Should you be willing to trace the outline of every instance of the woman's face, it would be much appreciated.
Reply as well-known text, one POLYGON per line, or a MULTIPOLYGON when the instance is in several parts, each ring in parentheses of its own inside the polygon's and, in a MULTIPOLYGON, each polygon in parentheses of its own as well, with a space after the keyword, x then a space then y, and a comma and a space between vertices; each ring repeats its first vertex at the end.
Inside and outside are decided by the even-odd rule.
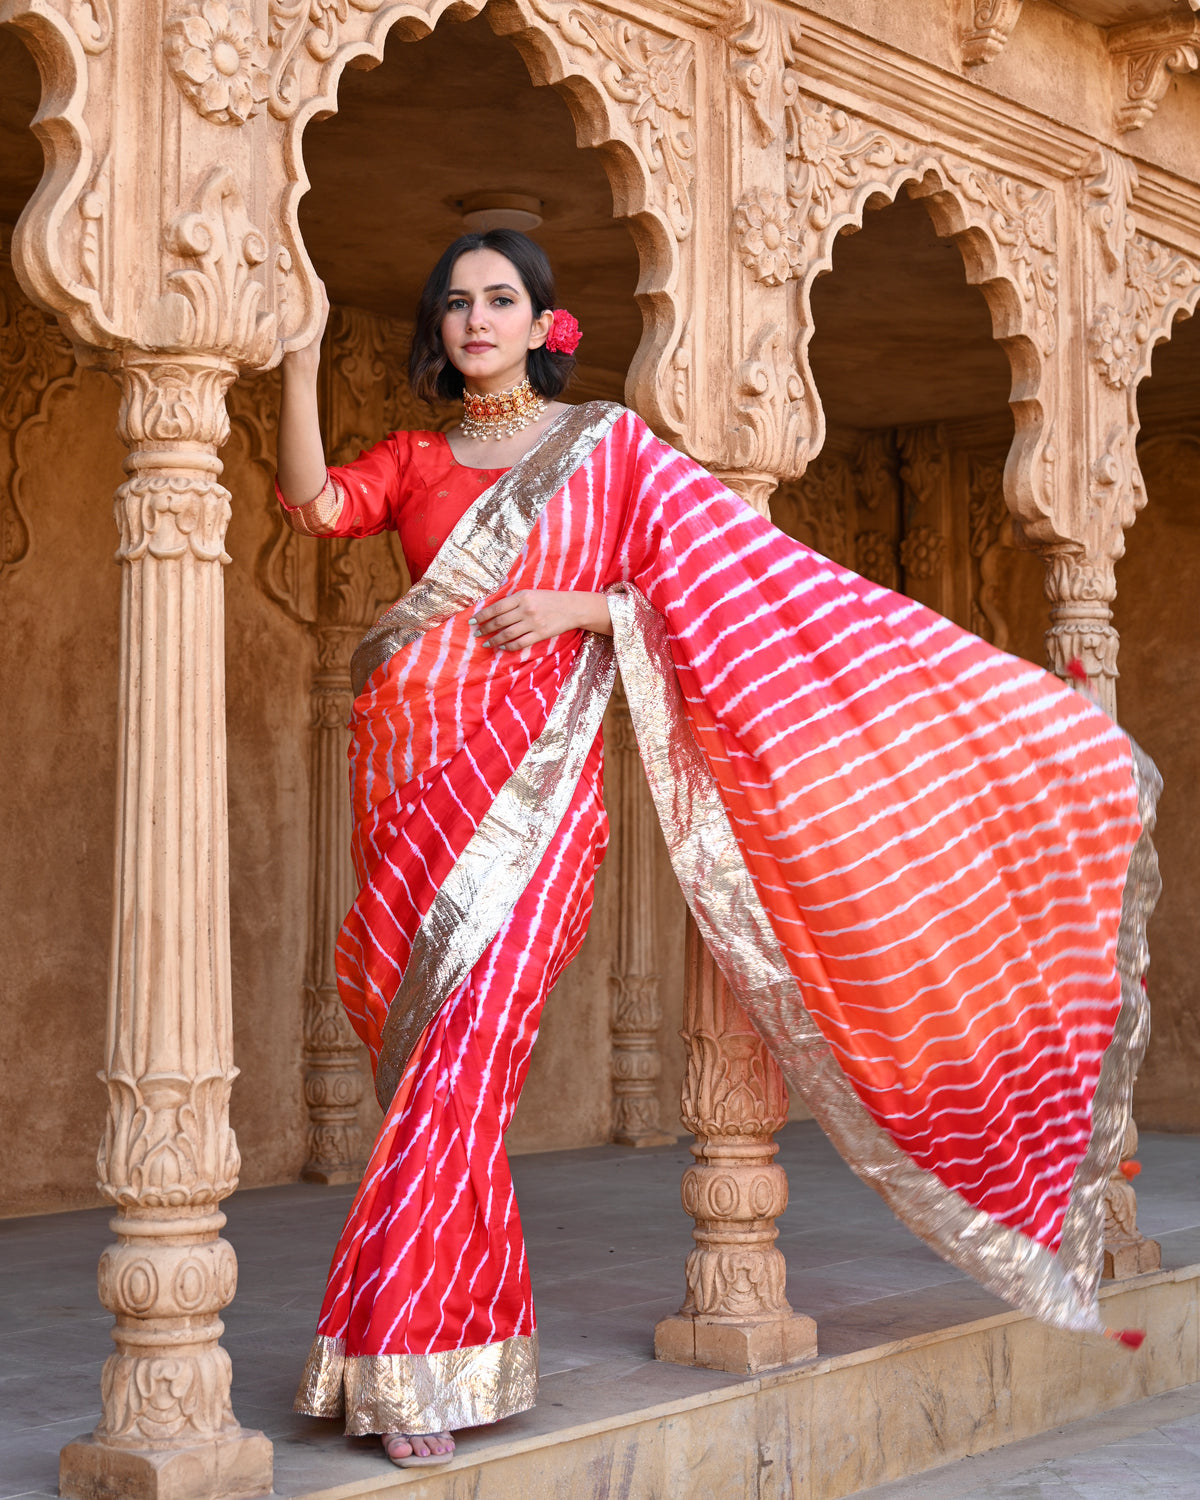
POLYGON ((490 248, 463 253, 453 267, 441 329, 444 351, 474 393, 495 393, 517 384, 525 377, 527 351, 543 346, 553 322, 552 310, 535 317, 531 300, 514 265, 504 256, 490 248))

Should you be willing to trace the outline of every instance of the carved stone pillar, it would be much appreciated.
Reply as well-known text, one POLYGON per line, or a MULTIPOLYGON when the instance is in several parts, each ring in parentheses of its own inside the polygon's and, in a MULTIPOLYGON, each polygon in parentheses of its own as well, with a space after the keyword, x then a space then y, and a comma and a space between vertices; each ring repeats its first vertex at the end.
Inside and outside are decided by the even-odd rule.
POLYGON ((618 893, 616 964, 609 981, 612 1000, 613 1142, 636 1147, 672 1144, 677 1137, 662 1130, 656 1084, 661 1071, 659 1036, 662 1018, 659 1000, 658 947, 655 914, 654 807, 641 768, 640 757, 624 691, 618 679, 606 745, 609 756, 609 784, 613 791, 618 893))
POLYGON ((135 352, 124 356, 120 429, 130 449, 115 505, 123 569, 116 898, 105 1072, 110 1108, 98 1160, 101 1189, 118 1208, 112 1226, 118 1242, 103 1253, 99 1269, 100 1300, 115 1315, 114 1344, 102 1375, 103 1415, 93 1434, 69 1444, 61 1454, 60 1493, 72 1497, 129 1496, 183 1500, 259 1493, 272 1487, 272 1450, 263 1434, 241 1429, 230 1407, 230 1359, 220 1344, 220 1311, 233 1298, 238 1271, 218 1204, 235 1189, 240 1162, 227 1108, 233 1079, 229 954, 222 566, 230 504, 216 451, 228 433, 223 396, 235 372, 231 364, 211 355, 152 356, 135 352))
POLYGON ((751 1374, 816 1355, 816 1323, 793 1312, 785 1296, 786 1267, 776 1242, 775 1218, 787 1207, 787 1178, 773 1159, 778 1149, 772 1136, 787 1120, 788 1096, 783 1076, 755 1029, 730 994, 690 915, 687 930, 685 1041, 688 1057, 682 1103, 683 1122, 697 1136, 692 1151, 696 1163, 683 1174, 683 1207, 695 1219, 694 1248, 686 1262, 686 1297, 679 1313, 657 1324, 654 1351, 660 1360, 751 1374))
POLYGON ((1092 693, 1110 716, 1116 719, 1116 693, 1118 633, 1112 622, 1111 601, 1116 597, 1113 563, 1088 559, 1079 548, 1055 547, 1043 550, 1046 595, 1050 603, 1050 626, 1045 638, 1050 669, 1066 681, 1072 680, 1069 663, 1081 661, 1092 693))
POLYGON ((358 1114, 367 1083, 361 1064, 362 1046, 349 1023, 338 993, 334 960, 338 930, 358 891, 350 858, 351 811, 346 791, 346 727, 352 703, 349 660, 362 634, 362 627, 324 624, 317 629, 318 668, 312 685, 313 727, 311 802, 312 895, 304 1022, 305 1098, 309 1116, 307 1160, 301 1174, 305 1179, 326 1184, 357 1182, 364 1164, 358 1114))

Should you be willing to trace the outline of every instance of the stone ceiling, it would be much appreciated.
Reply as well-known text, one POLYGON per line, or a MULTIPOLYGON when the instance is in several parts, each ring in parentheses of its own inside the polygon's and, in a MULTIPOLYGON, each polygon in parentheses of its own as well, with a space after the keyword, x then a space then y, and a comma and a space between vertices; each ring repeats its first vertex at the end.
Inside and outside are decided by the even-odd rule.
POLYGON ((1054 0, 1055 4, 1061 9, 1103 27, 1162 16, 1191 16, 1193 8, 1186 0, 1054 0))

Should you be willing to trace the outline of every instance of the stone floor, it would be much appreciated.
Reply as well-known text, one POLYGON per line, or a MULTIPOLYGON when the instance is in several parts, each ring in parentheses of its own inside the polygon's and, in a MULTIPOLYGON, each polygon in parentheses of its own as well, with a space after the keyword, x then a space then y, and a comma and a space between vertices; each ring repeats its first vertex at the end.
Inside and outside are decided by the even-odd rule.
MULTIPOLYGON (((606 1147, 516 1158, 513 1166, 531 1262, 541 1339, 543 1378, 538 1408, 504 1425, 511 1435, 546 1433, 727 1386, 735 1377, 655 1363, 651 1354, 654 1322, 679 1306, 690 1225, 679 1207, 678 1180, 690 1157, 682 1145, 641 1152, 606 1147)), ((276 1493, 288 1498, 386 1473, 376 1441, 345 1439, 332 1424, 291 1415, 290 1402, 312 1331, 329 1257, 352 1190, 297 1185, 239 1193, 228 1203, 229 1235, 240 1257, 240 1290, 227 1315, 225 1344, 234 1360, 234 1407, 243 1424, 263 1429, 275 1442, 276 1493)), ((792 1206, 779 1224, 793 1306, 818 1318, 822 1355, 836 1355, 951 1326, 1001 1310, 1001 1305, 937 1258, 898 1224, 880 1200, 848 1172, 813 1123, 790 1124, 782 1133, 780 1159, 788 1171, 792 1206)), ((97 1420, 99 1367, 109 1348, 107 1316, 95 1300, 95 1262, 109 1235, 104 1210, 0 1222, 0 1500, 55 1495, 58 1449, 97 1420)), ((1200 1263, 1200 1143, 1193 1138, 1143 1135, 1139 1184, 1141 1223, 1162 1242, 1165 1266, 1200 1263)), ((928 1491, 929 1500, 999 1495, 1100 1499, 1115 1490, 1089 1489, 1070 1466, 1096 1441, 1090 1437, 1079 1449, 1030 1449, 1029 1474, 989 1476, 998 1454, 970 1461, 972 1486, 928 1491)), ((1196 1442, 1193 1415, 1164 1407, 1174 1424, 1133 1427, 1112 1461, 1129 1466, 1129 1442, 1140 1456, 1167 1442, 1172 1460, 1196 1442)), ((1193 1489, 1135 1489, 1126 1474, 1122 1495, 1200 1495, 1200 1460, 1193 1489)), ((486 1443, 492 1428, 462 1435, 463 1449, 486 1443)), ((876 1495, 925 1497, 925 1490, 892 1486, 876 1495)))

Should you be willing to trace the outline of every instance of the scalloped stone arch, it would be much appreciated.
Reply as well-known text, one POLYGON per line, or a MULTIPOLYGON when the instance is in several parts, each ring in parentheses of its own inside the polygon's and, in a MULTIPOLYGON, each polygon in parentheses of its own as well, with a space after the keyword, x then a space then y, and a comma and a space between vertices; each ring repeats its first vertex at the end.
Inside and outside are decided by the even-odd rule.
POLYGON ((101 344, 109 331, 96 289, 85 286, 67 269, 61 250, 60 227, 85 188, 95 165, 93 144, 85 113, 89 76, 89 58, 105 50, 111 37, 111 22, 80 35, 66 14, 28 0, 0 0, 0 23, 17 32, 37 66, 42 84, 41 104, 31 127, 43 149, 46 164, 38 187, 19 218, 12 240, 13 267, 24 290, 39 306, 61 317, 65 327, 83 342, 101 344))
MULTIPOLYGON (((626 383, 627 398, 660 432, 678 442, 686 441, 685 414, 661 394, 670 385, 671 361, 687 321, 689 292, 694 282, 683 246, 693 235, 692 224, 682 224, 659 180, 662 170, 647 157, 611 57, 593 49, 576 21, 580 13, 599 15, 619 25, 633 26, 611 11, 592 11, 569 0, 409 0, 367 7, 372 0, 353 0, 338 43, 326 58, 308 69, 311 79, 294 100, 277 98, 273 83, 271 113, 286 121, 283 160, 288 180, 280 210, 279 234, 306 286, 308 311, 288 342, 303 343, 315 319, 314 273, 298 228, 298 203, 309 184, 303 161, 303 134, 308 123, 336 112, 338 84, 345 69, 361 59, 382 60, 387 39, 394 30, 414 42, 430 34, 443 19, 468 20, 483 12, 495 32, 517 46, 535 86, 552 85, 563 95, 575 121, 577 146, 599 150, 612 191, 615 216, 628 222, 640 260, 637 299, 644 318, 643 334, 626 383), (358 18, 367 23, 359 36, 351 35, 358 18)), ((690 50, 691 40, 639 26, 637 32, 690 50)), ((687 62, 694 86, 694 61, 687 62)))
POLYGON ((1005 195, 1012 193, 1012 211, 1026 213, 1034 203, 1045 229, 1035 237, 1053 247, 1054 199, 1049 188, 1036 188, 982 170, 959 159, 926 151, 856 184, 813 235, 800 286, 796 355, 813 421, 814 455, 824 441, 825 419, 807 355, 814 328, 810 294, 816 278, 832 270, 835 239, 846 229, 861 229, 868 206, 891 205, 904 187, 925 203, 938 237, 953 240, 961 253, 968 283, 979 287, 990 309, 994 338, 1005 350, 1013 377, 1009 400, 1016 429, 1005 467, 1004 491, 1007 504, 1032 539, 1045 544, 1059 539, 1053 495, 1054 438, 1057 398, 1056 256, 1052 248, 1028 250, 1045 261, 1040 279, 1028 265, 1022 270, 1007 239, 1015 238, 1018 253, 1028 234, 1006 225, 1005 195), (1016 202, 1024 194, 1032 195, 1019 211, 1016 202))
POLYGON ((1134 373, 1131 388, 1131 402, 1134 421, 1133 435, 1135 439, 1140 428, 1140 419, 1137 412, 1137 394, 1142 382, 1153 374, 1153 355, 1156 348, 1173 340, 1176 324, 1192 319, 1200 305, 1200 262, 1195 262, 1196 280, 1187 290, 1167 299, 1160 310, 1159 321, 1151 328, 1141 366, 1134 373))
MULTIPOLYGON (((1154 350, 1173 338, 1176 323, 1193 318, 1200 303, 1200 264, 1195 264, 1197 279, 1186 291, 1167 299, 1160 310, 1158 322, 1150 329, 1140 366, 1134 371, 1128 393, 1128 444, 1131 464, 1137 479, 1128 498, 1135 503, 1125 506, 1118 517, 1120 532, 1116 538, 1112 555, 1113 562, 1120 560, 1125 550, 1124 536, 1149 498, 1142 480, 1137 445, 1141 424, 1138 402, 1138 392, 1142 382, 1152 374, 1154 350)), ((1200 444, 1200 437, 1185 433, 1178 435, 1200 444)), ((1152 437, 1148 443, 1163 441, 1158 437, 1152 437)))

